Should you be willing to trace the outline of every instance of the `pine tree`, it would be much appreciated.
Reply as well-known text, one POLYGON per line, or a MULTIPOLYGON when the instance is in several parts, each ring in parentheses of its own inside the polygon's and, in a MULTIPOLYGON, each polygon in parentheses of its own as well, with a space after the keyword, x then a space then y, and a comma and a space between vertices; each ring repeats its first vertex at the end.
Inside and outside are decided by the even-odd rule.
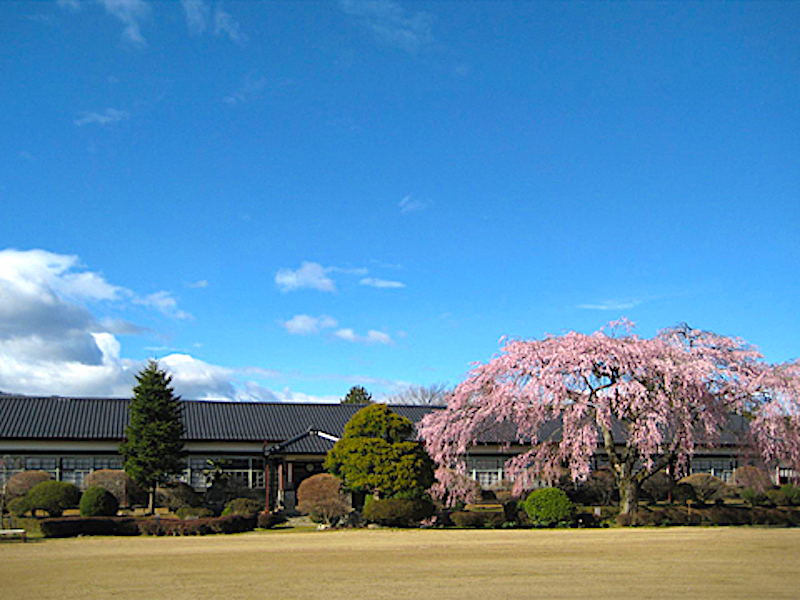
POLYGON ((181 418, 181 397, 175 396, 170 386, 171 378, 155 361, 151 361, 136 377, 139 384, 132 389, 134 393, 129 408, 129 424, 124 432, 126 437, 119 450, 124 457, 124 469, 149 495, 148 509, 150 513, 154 512, 156 487, 183 470, 182 460, 185 455, 183 444, 184 427, 181 418))
POLYGON ((352 386, 345 398, 340 402, 343 404, 373 404, 372 396, 363 386, 352 386))

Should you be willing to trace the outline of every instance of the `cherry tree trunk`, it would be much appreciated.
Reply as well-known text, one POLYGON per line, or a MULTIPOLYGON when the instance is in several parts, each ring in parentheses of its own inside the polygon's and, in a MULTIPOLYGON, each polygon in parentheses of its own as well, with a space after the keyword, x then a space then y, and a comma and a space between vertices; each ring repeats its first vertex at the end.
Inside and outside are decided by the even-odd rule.
POLYGON ((629 515, 635 514, 637 508, 639 487, 638 483, 631 476, 623 477, 618 478, 618 484, 620 496, 620 514, 629 515))

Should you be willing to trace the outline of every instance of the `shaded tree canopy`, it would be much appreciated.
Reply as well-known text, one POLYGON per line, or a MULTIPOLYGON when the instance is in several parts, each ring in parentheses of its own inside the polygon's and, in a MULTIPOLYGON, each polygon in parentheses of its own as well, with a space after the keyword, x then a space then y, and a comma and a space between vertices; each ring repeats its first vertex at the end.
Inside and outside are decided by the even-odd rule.
POLYGON ((412 497, 422 496, 433 482, 433 463, 420 442, 408 439, 413 433, 413 425, 410 420, 396 414, 383 404, 373 404, 358 411, 347 424, 343 436, 326 456, 325 469, 342 479, 347 490, 372 494, 379 492, 382 497, 391 497, 401 495, 412 497))
POLYGON ((343 404, 372 404, 372 396, 363 386, 353 386, 348 392, 341 402, 343 404))
POLYGON ((133 396, 129 408, 129 423, 125 431, 125 439, 119 448, 124 460, 124 469, 134 481, 149 493, 149 510, 154 510, 155 490, 158 485, 167 482, 171 476, 181 473, 183 469, 182 460, 185 455, 183 444, 184 427, 181 418, 181 402, 170 387, 171 377, 153 360, 136 377, 138 383, 133 389, 133 396))
POLYGON ((465 473, 464 454, 483 432, 504 422, 513 424, 518 441, 531 449, 507 462, 507 470, 521 492, 533 477, 554 480, 565 469, 576 481, 588 476, 594 454, 599 449, 607 455, 620 492, 622 513, 634 510, 640 485, 650 476, 668 465, 677 473, 686 473, 690 457, 700 448, 720 445, 723 431, 728 435, 732 415, 741 415, 749 426, 741 428, 739 443, 752 445, 769 465, 781 460, 790 466, 800 466, 800 362, 768 365, 757 350, 740 340, 680 325, 663 331, 650 340, 632 334, 632 323, 622 320, 589 335, 573 332, 540 340, 513 340, 505 342, 498 357, 474 368, 465 381, 457 387, 446 409, 424 417, 419 431, 442 476, 434 491, 441 494, 448 483, 448 473, 465 473))

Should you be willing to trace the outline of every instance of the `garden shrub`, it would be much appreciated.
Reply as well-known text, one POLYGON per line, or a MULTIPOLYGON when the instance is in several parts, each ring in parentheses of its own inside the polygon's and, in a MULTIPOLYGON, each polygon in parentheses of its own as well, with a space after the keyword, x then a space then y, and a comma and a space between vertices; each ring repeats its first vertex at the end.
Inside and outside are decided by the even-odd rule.
POLYGON ((331 524, 340 518, 346 515, 352 510, 350 504, 341 489, 342 480, 332 474, 322 473, 307 478, 300 483, 297 492, 297 509, 301 512, 308 515, 315 521, 331 524))
POLYGON ((385 499, 374 499, 366 505, 363 511, 363 516, 367 521, 381 525, 395 527, 417 527, 421 521, 432 516, 435 512, 433 504, 429 499, 417 498, 387 498, 385 499))
POLYGON ((792 484, 785 484, 780 487, 780 490, 783 494, 786 500, 788 506, 796 506, 800 505, 800 487, 796 486, 792 484))
POLYGON ((144 535, 162 536, 167 535, 185 536, 196 535, 225 534, 239 533, 253 530, 258 522, 256 516, 230 515, 229 516, 210 518, 201 518, 190 520, 151 518, 137 520, 138 529, 144 535))
POLYGON ((157 489, 156 498, 157 505, 167 507, 170 511, 174 512, 181 508, 194 507, 198 507, 202 505, 202 498, 193 488, 184 482, 180 481, 176 481, 167 483, 157 489))
POLYGON ((23 497, 34 487, 38 484, 43 482, 52 480, 52 477, 47 472, 39 470, 32 470, 13 474, 7 481, 5 488, 5 500, 10 503, 14 499, 23 497))
POLYGON ((450 514, 450 518, 454 525, 461 528, 500 528, 506 521, 503 513, 498 511, 466 511, 456 511, 450 514))
POLYGON ((759 491, 753 488, 745 488, 739 490, 739 496, 748 504, 753 507, 768 505, 770 501, 766 493, 767 492, 759 491))
POLYGON ((186 507, 180 508, 174 513, 181 519, 189 519, 209 517, 215 516, 214 515, 213 511, 204 507, 186 507))
POLYGON ((26 494, 25 499, 28 509, 32 512, 36 510, 44 510, 52 517, 57 517, 61 515, 65 509, 77 506, 81 497, 81 493, 77 486, 70 483, 55 481, 45 481, 36 485, 26 494))
POLYGON ((593 505, 608 506, 618 495, 615 474, 608 468, 604 467, 591 472, 585 481, 579 483, 575 489, 570 494, 575 502, 586 505, 593 505))
POLYGON ((269 529, 278 525, 286 522, 287 520, 285 516, 279 513, 261 512, 257 518, 257 527, 264 529, 269 529))
POLYGON ((534 526, 545 527, 550 527, 571 521, 575 513, 575 506, 563 491, 555 488, 544 488, 532 491, 524 503, 524 508, 530 521, 534 526))
POLYGON ((672 490, 673 503, 684 504, 688 501, 695 501, 697 498, 694 487, 688 483, 678 482, 672 490))
POLYGON ((234 515, 256 515, 263 509, 264 503, 248 498, 237 498, 228 503, 222 513, 222 516, 234 515))
POLYGON ((118 502, 114 495, 104 488, 97 486, 90 486, 84 492, 80 500, 79 507, 81 515, 87 517, 108 517, 115 516, 119 507, 118 502))
POLYGON ((46 537, 54 538, 73 537, 83 535, 135 536, 140 534, 135 518, 130 517, 67 517, 65 518, 49 518, 40 520, 40 527, 42 534, 46 537))
POLYGON ((119 507, 130 507, 136 505, 143 505, 147 503, 147 493, 133 481, 133 480, 124 470, 106 469, 101 469, 89 473, 83 480, 84 489, 93 486, 98 486, 104 488, 116 498, 119 507))
POLYGON ((6 506, 6 508, 10 514, 16 517, 21 517, 30 510, 28 503, 25 497, 17 497, 10 501, 6 506))
POLYGON ((724 481, 714 476, 707 473, 696 473, 681 479, 679 483, 688 484, 693 488, 696 498, 699 502, 706 503, 713 502, 724 498, 730 496, 730 488, 724 481))

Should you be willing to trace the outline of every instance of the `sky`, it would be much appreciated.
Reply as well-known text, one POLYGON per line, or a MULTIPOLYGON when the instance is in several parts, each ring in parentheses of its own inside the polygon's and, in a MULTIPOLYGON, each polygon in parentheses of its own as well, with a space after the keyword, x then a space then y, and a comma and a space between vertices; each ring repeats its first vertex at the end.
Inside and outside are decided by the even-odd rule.
POLYGON ((411 385, 458 384, 473 365, 497 354, 501 337, 536 338, 572 331, 591 332, 625 316, 645 338, 678 323, 740 337, 758 347, 770 363, 800 358, 800 101, 800 2, 414 2, 387 0, 280 1, 276 0, 4 0, 0 8, 0 391, 36 395, 130 397, 135 373, 151 358, 171 373, 176 392, 188 399, 337 402, 356 384, 382 399, 411 385))

